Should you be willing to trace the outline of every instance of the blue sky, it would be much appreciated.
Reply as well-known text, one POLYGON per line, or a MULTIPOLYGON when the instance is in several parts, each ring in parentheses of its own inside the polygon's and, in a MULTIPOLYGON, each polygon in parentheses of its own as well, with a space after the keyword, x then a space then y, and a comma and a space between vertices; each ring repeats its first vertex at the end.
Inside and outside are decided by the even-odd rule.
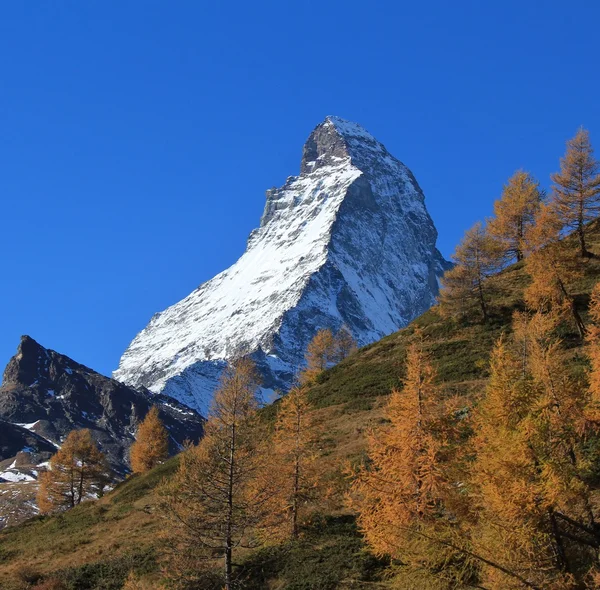
POLYGON ((548 185, 548 175, 557 168, 566 140, 583 124, 600 150, 600 125, 597 28, 600 4, 592 0, 473 2, 326 1, 244 2, 152 1, 66 0, 58 2, 11 2, 0 6, 0 129, 0 365, 14 353, 20 335, 27 333, 42 343, 106 374, 116 367, 121 353, 149 318, 234 262, 242 254, 248 233, 258 224, 264 203, 264 191, 298 172, 302 145, 312 128, 330 113, 361 123, 412 169, 425 192, 427 205, 439 232, 439 246, 446 256, 472 222, 489 214, 506 178, 523 166, 548 185))

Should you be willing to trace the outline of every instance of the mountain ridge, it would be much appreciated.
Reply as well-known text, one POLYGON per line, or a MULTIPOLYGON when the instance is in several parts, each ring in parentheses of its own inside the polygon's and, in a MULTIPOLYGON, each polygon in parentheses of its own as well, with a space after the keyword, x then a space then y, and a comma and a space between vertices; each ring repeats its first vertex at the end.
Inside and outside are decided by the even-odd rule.
POLYGON ((198 440, 202 434, 203 418, 194 411, 165 396, 152 394, 146 390, 136 390, 102 375, 62 354, 42 346, 29 336, 23 336, 16 353, 7 364, 0 387, 0 420, 13 425, 14 443, 0 446, 0 462, 14 459, 23 450, 17 448, 20 433, 22 439, 29 432, 48 444, 41 444, 45 455, 41 455, 28 443, 31 466, 49 458, 48 451, 54 452, 72 429, 89 428, 114 471, 122 475, 128 471, 128 449, 134 439, 135 429, 153 404, 158 406, 161 417, 169 431, 171 452, 179 451, 186 439, 198 440))

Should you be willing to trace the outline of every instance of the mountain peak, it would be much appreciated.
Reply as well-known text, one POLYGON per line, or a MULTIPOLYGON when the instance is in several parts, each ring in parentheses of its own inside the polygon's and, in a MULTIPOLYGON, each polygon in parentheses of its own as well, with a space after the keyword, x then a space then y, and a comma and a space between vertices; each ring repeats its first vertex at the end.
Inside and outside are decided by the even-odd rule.
POLYGON ((204 413, 208 408, 222 368, 228 360, 250 353, 260 368, 266 395, 287 390, 303 360, 305 348, 318 329, 347 327, 361 346, 369 343, 402 327, 433 304, 438 291, 437 280, 444 270, 444 261, 435 246, 437 233, 424 204, 424 196, 412 173, 362 126, 331 115, 314 128, 304 146, 300 176, 289 176, 284 186, 268 190, 265 208, 259 227, 251 233, 245 254, 232 266, 198 288, 186 298, 153 317, 147 327, 137 335, 124 354, 114 377, 126 383, 170 395, 204 413))
POLYGON ((326 127, 333 127, 337 133, 346 138, 355 138, 370 141, 376 141, 376 139, 363 127, 357 123, 347 120, 337 116, 330 115, 325 118, 322 125, 326 127))
POLYGON ((330 115, 314 129, 304 145, 301 166, 301 174, 309 174, 321 168, 341 165, 345 163, 350 163, 360 170, 370 167, 376 160, 389 155, 384 146, 362 126, 358 124, 339 117, 330 115))

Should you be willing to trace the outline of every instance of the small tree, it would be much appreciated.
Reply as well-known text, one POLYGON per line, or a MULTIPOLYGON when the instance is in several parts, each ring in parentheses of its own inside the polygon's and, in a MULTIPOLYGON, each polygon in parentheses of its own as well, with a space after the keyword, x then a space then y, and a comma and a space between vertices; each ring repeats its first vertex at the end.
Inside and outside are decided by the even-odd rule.
POLYGON ((268 506, 267 517, 263 523, 263 527, 270 537, 274 536, 298 538, 300 520, 303 510, 316 491, 317 477, 314 463, 315 457, 315 428, 311 407, 306 395, 306 390, 300 387, 293 387, 280 403, 269 455, 271 460, 265 465, 274 481, 275 492, 268 506))
POLYGON ((300 376, 303 384, 312 380, 336 361, 336 343, 332 331, 328 329, 321 329, 315 335, 308 345, 305 357, 306 363, 306 367, 300 376))
POLYGON ((41 475, 37 498, 38 507, 42 513, 46 513, 72 508, 88 497, 97 494, 101 494, 107 481, 109 470, 104 454, 99 450, 88 429, 71 431, 59 451, 50 460, 49 469, 41 475))
POLYGON ((597 217, 600 212, 600 164, 594 157, 588 131, 581 127, 572 139, 567 142, 566 152, 560 163, 561 170, 551 176, 553 182, 552 191, 552 199, 556 206, 557 212, 564 226, 576 231, 579 241, 581 256, 589 256, 586 241, 586 223, 597 217))
POLYGON ((335 353, 334 354, 336 362, 340 362, 357 350, 357 345, 356 341, 346 326, 342 326, 335 335, 334 340, 335 353))
POLYGON ((136 436, 136 440, 132 445, 130 451, 130 460, 132 469, 136 473, 142 473, 148 471, 166 459, 169 453, 168 433, 159 416, 159 412, 157 407, 153 406, 148 413, 138 429, 136 436))
POLYGON ((498 241, 506 261, 516 260, 521 261, 524 256, 524 242, 526 233, 529 227, 533 225, 534 221, 542 200, 542 193, 539 188, 539 184, 531 175, 526 172, 519 170, 509 179, 503 190, 501 198, 494 203, 494 217, 489 221, 488 228, 490 235, 498 241))
POLYGON ((477 304, 481 312, 483 322, 486 323, 488 319, 488 301, 486 279, 501 268, 502 251, 497 241, 491 237, 481 223, 477 222, 465 235, 456 249, 453 258, 457 266, 447 273, 442 281, 442 290, 440 294, 440 305, 443 314, 451 314, 456 310, 458 305, 463 306, 468 305, 472 302, 477 304))
POLYGON ((179 471, 162 489, 162 506, 169 523, 168 533, 173 551, 173 564, 177 576, 190 578, 198 583, 199 570, 194 559, 222 559, 224 566, 223 580, 226 590, 233 588, 233 556, 236 548, 251 543, 249 529, 261 520, 263 508, 272 495, 271 482, 261 478, 264 454, 260 449, 261 440, 252 426, 258 405, 256 394, 258 386, 257 374, 253 363, 247 358, 230 364, 224 372, 220 386, 215 394, 203 438, 197 446, 192 447, 181 455, 179 471))

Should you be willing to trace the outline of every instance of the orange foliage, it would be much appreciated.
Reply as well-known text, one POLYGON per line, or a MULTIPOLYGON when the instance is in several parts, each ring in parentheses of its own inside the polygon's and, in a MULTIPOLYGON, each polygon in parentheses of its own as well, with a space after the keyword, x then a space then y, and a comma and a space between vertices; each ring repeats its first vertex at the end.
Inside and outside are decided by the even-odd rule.
POLYGON ((199 584, 203 559, 223 558, 224 563, 224 584, 227 589, 233 588, 233 555, 235 548, 251 542, 250 529, 262 519, 265 505, 272 495, 271 482, 261 477, 265 453, 260 447, 263 440, 254 429, 254 419, 258 405, 256 396, 258 381, 254 364, 247 358, 230 364, 223 374, 220 386, 215 394, 203 438, 197 446, 192 447, 181 455, 179 469, 175 476, 165 484, 162 490, 162 508, 168 524, 166 533, 169 538, 171 575, 199 584))
POLYGON ((99 450, 88 429, 71 431, 59 450, 50 460, 49 469, 41 474, 37 498, 38 507, 42 513, 47 513, 57 510, 72 508, 88 497, 101 494, 108 478, 108 468, 105 457, 99 450))
POLYGON ((489 234, 499 241, 505 257, 508 261, 515 259, 520 262, 524 256, 524 241, 527 230, 533 223, 541 202, 542 194, 539 188, 539 184, 531 175, 526 172, 519 170, 510 178, 505 186, 501 198, 494 203, 494 217, 489 222, 489 234))
POLYGON ((469 314, 471 303, 476 303, 481 311, 482 319, 484 323, 488 321, 488 304, 487 287, 485 279, 500 269, 502 260, 502 250, 497 240, 491 237, 485 228, 478 222, 469 230, 465 234, 455 251, 452 257, 457 266, 447 272, 442 280, 442 289, 440 295, 440 307, 443 314, 448 316, 469 314))
POLYGON ((153 468, 167 458, 169 450, 168 439, 168 433, 160 419, 158 409, 154 406, 149 411, 144 420, 139 427, 136 436, 136 440, 132 445, 130 451, 130 460, 132 469, 136 473, 143 473, 153 468))
POLYGON ((581 256, 588 256, 586 241, 586 224, 600 214, 600 163, 594 158, 588 130, 580 128, 572 139, 567 142, 566 152, 560 163, 561 171, 551 176, 553 182, 552 191, 552 199, 563 226, 575 230, 578 236, 581 256))

